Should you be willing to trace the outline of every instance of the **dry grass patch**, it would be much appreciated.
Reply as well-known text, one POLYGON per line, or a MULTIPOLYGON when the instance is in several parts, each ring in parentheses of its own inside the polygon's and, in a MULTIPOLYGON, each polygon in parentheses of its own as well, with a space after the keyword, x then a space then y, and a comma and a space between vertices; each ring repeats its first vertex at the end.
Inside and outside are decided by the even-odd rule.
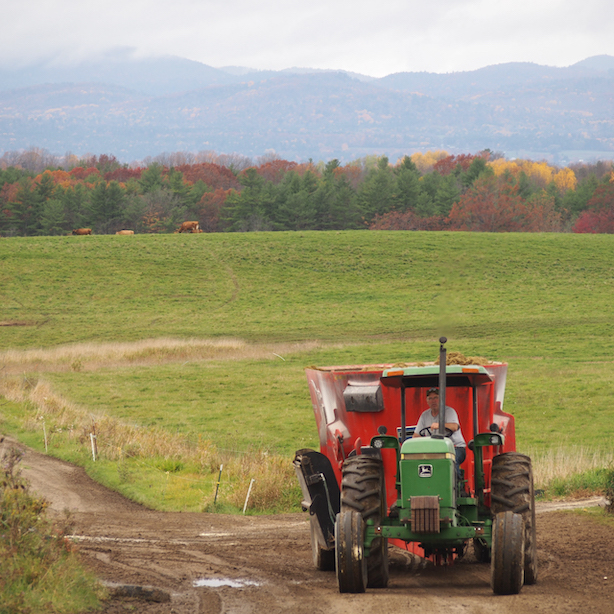
POLYGON ((233 360, 256 359, 278 359, 285 354, 312 350, 324 347, 319 341, 311 341, 299 343, 251 344, 239 339, 230 338, 216 339, 188 339, 158 338, 132 342, 110 343, 83 343, 66 345, 48 349, 9 350, 0 353, 0 363, 6 375, 29 372, 76 371, 91 371, 103 368, 158 364, 186 361, 233 360))
MULTIPOLYGON (((572 484, 579 476, 595 474, 614 468, 614 450, 593 449, 581 446, 569 446, 546 450, 533 450, 528 453, 532 460, 536 488, 547 491, 556 490, 558 485, 565 484, 572 484)), ((579 496, 583 495, 582 488, 578 488, 577 492, 579 496)))

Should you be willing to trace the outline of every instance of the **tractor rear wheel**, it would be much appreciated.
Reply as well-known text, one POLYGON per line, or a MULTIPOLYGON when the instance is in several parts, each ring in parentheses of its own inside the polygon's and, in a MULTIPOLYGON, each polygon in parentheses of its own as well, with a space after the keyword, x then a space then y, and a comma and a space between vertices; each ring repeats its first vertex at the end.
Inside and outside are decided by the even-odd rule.
MULTIPOLYGON (((341 489, 341 511, 352 510, 359 512, 364 522, 372 519, 376 527, 379 525, 382 518, 386 516, 386 500, 384 480, 383 465, 381 458, 367 455, 359 455, 348 458, 343 465, 341 489)), ((379 537, 373 540, 367 562, 368 588, 386 588, 389 578, 388 542, 386 538, 379 537)))
POLYGON ((507 511, 496 515, 493 522, 491 564, 491 586, 495 594, 518 594, 522 588, 524 575, 524 523, 522 515, 507 511))
POLYGON ((334 549, 328 550, 321 547, 318 541, 317 530, 316 526, 318 522, 317 518, 315 514, 310 516, 310 539, 312 551, 312 558, 314 566, 321 571, 334 571, 335 567, 335 553, 334 549))
POLYGON ((528 585, 536 584, 537 578, 537 556, 534 487, 531 459, 527 456, 516 452, 509 452, 494 457, 492 463, 491 486, 491 507, 494 515, 506 511, 511 511, 522 515, 524 522, 525 537, 524 550, 524 583, 528 585))
POLYGON ((335 546, 336 572, 339 591, 343 593, 364 593, 367 585, 367 570, 363 547, 364 539, 364 523, 360 513, 352 510, 343 510, 336 516, 335 529, 335 546))

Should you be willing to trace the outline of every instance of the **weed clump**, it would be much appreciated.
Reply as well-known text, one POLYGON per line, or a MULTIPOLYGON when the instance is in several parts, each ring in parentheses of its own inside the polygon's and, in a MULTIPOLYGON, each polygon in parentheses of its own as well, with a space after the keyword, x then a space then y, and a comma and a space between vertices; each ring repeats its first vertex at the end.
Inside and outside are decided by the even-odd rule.
POLYGON ((70 523, 68 517, 54 523, 47 519, 45 513, 47 502, 30 494, 27 482, 21 477, 18 466, 23 454, 14 448, 2 455, 0 474, 0 612, 27 612, 31 614, 50 612, 61 614, 79 613, 96 607, 103 595, 93 576, 84 570, 79 561, 75 546, 67 538, 70 523))

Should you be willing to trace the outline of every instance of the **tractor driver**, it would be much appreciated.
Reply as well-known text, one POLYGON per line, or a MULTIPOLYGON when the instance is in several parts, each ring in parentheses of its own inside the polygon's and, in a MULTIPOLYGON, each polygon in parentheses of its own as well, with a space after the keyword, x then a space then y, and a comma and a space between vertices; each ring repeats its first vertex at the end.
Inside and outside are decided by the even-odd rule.
MULTIPOLYGON (((438 388, 429 388, 426 395, 426 398, 429 408, 422 413, 414 432, 413 437, 419 437, 430 436, 438 431, 439 425, 439 402, 440 400, 438 388)), ((446 431, 445 435, 449 437, 454 445, 455 451, 457 474, 460 480, 460 466, 466 457, 466 444, 462 434, 457 413, 452 407, 445 406, 445 423, 446 431)))

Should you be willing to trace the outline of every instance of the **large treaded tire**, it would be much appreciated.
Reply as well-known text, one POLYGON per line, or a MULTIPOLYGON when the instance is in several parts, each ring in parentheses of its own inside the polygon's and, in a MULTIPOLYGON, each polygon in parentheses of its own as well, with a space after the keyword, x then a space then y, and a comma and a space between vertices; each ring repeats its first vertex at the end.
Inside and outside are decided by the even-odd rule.
POLYGON ((352 510, 343 510, 336 516, 335 529, 335 543, 336 573, 339 591, 343 593, 364 593, 367 585, 367 571, 363 548, 364 536, 364 524, 360 513, 352 510))
POLYGON ((524 560, 524 584, 531 585, 537 583, 537 557, 535 511, 533 474, 531 460, 528 456, 515 452, 509 452, 494 457, 492 463, 491 486, 491 508, 494 515, 507 510, 522 515, 525 527, 524 560))
MULTIPOLYGON (((341 489, 341 511, 352 510, 359 512, 364 522, 371 519, 377 526, 386 514, 386 502, 384 481, 383 464, 381 458, 364 455, 347 458, 343 466, 341 489)), ((380 537, 375 539, 372 543, 367 563, 368 588, 385 588, 389 583, 388 540, 380 537)))
POLYGON ((522 515, 507 511, 496 515, 493 522, 492 555, 491 560, 491 586, 495 594, 507 595, 519 593, 523 585, 524 571, 524 523, 522 515))

